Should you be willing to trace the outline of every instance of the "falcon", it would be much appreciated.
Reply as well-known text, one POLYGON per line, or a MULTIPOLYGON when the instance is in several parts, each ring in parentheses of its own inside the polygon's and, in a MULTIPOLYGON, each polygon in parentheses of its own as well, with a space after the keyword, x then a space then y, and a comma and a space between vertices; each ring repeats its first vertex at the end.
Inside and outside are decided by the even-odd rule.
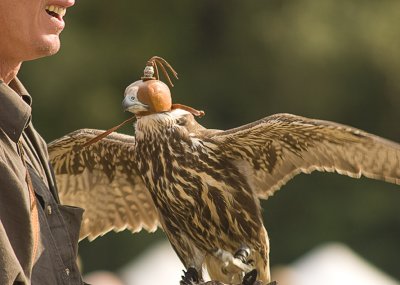
POLYGON ((271 281, 269 265, 269 239, 262 219, 259 199, 267 199, 298 173, 310 173, 315 170, 333 172, 356 178, 363 176, 400 185, 400 145, 385 139, 345 125, 288 114, 276 114, 237 128, 224 131, 204 128, 195 118, 205 113, 183 105, 172 103, 169 87, 159 79, 157 63, 170 81, 164 65, 173 70, 163 59, 155 57, 148 61, 143 78, 127 87, 123 101, 124 110, 133 113, 136 120, 134 125, 135 137, 112 132, 106 136, 100 130, 84 129, 73 132, 49 144, 50 159, 53 165, 62 203, 83 207, 85 211, 80 237, 94 239, 112 230, 119 231, 127 229, 135 233, 143 229, 151 232, 161 227, 187 270, 181 284, 189 284, 202 281, 203 267, 212 279, 227 283, 238 283, 256 279, 267 283, 271 281))

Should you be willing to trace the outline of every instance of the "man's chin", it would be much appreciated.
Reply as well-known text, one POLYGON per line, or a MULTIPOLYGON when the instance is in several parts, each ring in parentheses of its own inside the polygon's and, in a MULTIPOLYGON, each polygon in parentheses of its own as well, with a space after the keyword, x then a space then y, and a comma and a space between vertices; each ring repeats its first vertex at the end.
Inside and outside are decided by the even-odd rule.
POLYGON ((33 60, 39 58, 53 55, 57 53, 59 51, 60 47, 60 40, 58 35, 46 35, 46 36, 41 39, 41 40, 37 41, 34 47, 34 51, 30 59, 28 60, 33 60))

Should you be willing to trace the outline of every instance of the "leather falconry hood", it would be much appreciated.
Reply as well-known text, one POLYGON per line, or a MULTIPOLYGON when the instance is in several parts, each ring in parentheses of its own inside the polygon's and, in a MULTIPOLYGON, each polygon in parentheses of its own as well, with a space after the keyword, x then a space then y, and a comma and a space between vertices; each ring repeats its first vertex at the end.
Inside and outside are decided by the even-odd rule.
MULTIPOLYGON (((178 79, 177 73, 165 59, 157 56, 154 56, 148 60, 144 70, 143 78, 129 85, 126 89, 124 96, 127 96, 130 89, 137 89, 137 97, 140 102, 149 106, 149 110, 139 113, 140 117, 148 115, 170 111, 174 109, 182 109, 191 113, 195 116, 202 117, 205 113, 201 110, 197 110, 188 106, 180 104, 172 104, 172 98, 170 89, 167 84, 161 81, 159 75, 159 67, 167 80, 168 84, 172 87, 174 86, 168 73, 169 70, 176 79, 178 79)), ((85 147, 94 143, 100 140, 129 122, 130 122, 137 117, 133 116, 117 126, 110 129, 90 140, 83 145, 85 147)))
POLYGON ((183 109, 191 113, 195 116, 203 116, 205 112, 180 104, 172 104, 171 92, 167 84, 161 81, 159 75, 159 68, 160 68, 167 80, 168 84, 172 87, 174 86, 169 75, 168 70, 177 80, 178 78, 177 73, 165 59, 157 56, 154 56, 148 60, 145 68, 143 77, 137 81, 128 86, 125 92, 125 97, 129 93, 128 91, 132 88, 137 88, 137 97, 140 102, 149 106, 151 110, 141 113, 140 116, 163 112, 167 112, 178 108, 183 109))

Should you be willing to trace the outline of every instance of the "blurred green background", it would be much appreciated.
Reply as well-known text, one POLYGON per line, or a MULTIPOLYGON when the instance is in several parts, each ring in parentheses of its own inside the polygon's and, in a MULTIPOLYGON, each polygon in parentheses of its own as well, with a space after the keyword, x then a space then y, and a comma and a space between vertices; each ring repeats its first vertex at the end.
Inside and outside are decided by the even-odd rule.
MULTIPOLYGON (((348 124, 396 141, 400 142, 400 0, 367 1, 343 0, 264 1, 216 0, 190 1, 164 0, 142 1, 127 0, 111 1, 78 1, 66 16, 67 28, 62 35, 62 50, 55 56, 24 64, 20 77, 33 96, 34 113, 33 118, 36 127, 48 142, 78 128, 95 128, 106 129, 129 117, 121 111, 122 94, 126 86, 141 77, 146 60, 155 54, 166 58, 180 74, 172 91, 174 101, 207 111, 206 116, 199 121, 207 127, 226 129, 247 123, 274 113, 285 112, 348 124)), ((400 279, 398 260, 400 252, 400 187, 366 179, 357 180, 334 174, 313 173, 296 177, 272 198, 263 202, 265 221, 270 236, 272 265, 289 263, 321 243, 332 241, 343 241, 364 257, 396 278, 400 279)), ((79 247, 85 272, 97 269, 117 270, 157 240, 165 238, 159 230, 156 234, 111 233, 90 243, 84 240, 79 247)), ((121 132, 133 134, 132 126, 127 126, 121 132)))

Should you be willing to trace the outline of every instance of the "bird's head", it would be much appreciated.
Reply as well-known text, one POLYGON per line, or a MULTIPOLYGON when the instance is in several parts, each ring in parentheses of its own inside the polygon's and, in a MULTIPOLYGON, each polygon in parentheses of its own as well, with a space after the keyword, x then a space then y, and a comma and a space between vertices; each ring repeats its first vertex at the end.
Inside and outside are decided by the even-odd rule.
POLYGON ((132 113, 137 117, 142 117, 148 115, 167 112, 177 109, 183 109, 191 113, 196 116, 203 116, 205 112, 196 110, 190 107, 179 104, 172 104, 172 99, 170 90, 167 84, 159 80, 159 77, 157 64, 158 64, 166 77, 170 86, 173 87, 173 85, 168 74, 167 69, 177 78, 177 73, 165 60, 159 57, 155 56, 148 61, 144 71, 144 76, 139 80, 133 83, 126 88, 122 105, 124 110, 132 113))
POLYGON ((157 113, 170 111, 172 106, 172 102, 170 89, 166 84, 161 81, 153 79, 143 81, 142 79, 131 84, 126 88, 122 105, 124 110, 132 113, 138 116, 157 113))
POLYGON ((170 86, 173 87, 173 85, 168 74, 167 69, 177 78, 177 74, 170 64, 162 58, 157 56, 154 56, 148 61, 144 70, 144 75, 140 80, 136 81, 128 86, 125 91, 122 106, 124 110, 133 113, 135 116, 126 120, 120 124, 91 139, 82 145, 85 147, 95 143, 134 119, 144 117, 155 114, 159 114, 168 113, 168 117, 172 118, 173 123, 180 126, 187 125, 189 129, 194 127, 196 123, 187 123, 191 120, 183 119, 183 114, 190 114, 194 122, 193 116, 197 116, 200 117, 204 115, 204 112, 181 104, 172 104, 172 99, 170 90, 167 84, 159 80, 158 64, 167 79, 170 86), (177 111, 179 110, 184 111, 184 113, 177 111), (175 118, 177 116, 180 118, 175 118))

